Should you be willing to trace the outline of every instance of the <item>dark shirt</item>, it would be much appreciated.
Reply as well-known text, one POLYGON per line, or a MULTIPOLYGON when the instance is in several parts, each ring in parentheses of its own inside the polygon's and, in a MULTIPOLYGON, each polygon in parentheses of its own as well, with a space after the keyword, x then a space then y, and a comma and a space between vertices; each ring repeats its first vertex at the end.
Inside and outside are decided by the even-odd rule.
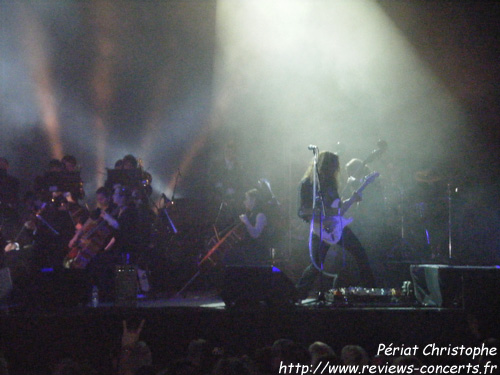
POLYGON ((114 235, 116 241, 113 247, 115 252, 119 254, 124 253, 136 253, 140 246, 140 239, 138 215, 138 209, 134 206, 126 208, 117 218, 119 229, 115 230, 114 235))
POLYGON ((0 186, 0 204, 13 205, 17 205, 19 201, 19 197, 18 196, 20 184, 18 179, 8 174, 7 174, 5 170, 0 170, 0 186))
MULTIPOLYGON (((306 221, 310 221, 312 216, 313 200, 313 185, 308 178, 304 178, 300 183, 299 188, 299 195, 298 216, 306 221)), ((322 186, 322 190, 321 195, 323 199, 323 203, 327 214, 329 214, 329 209, 334 201, 339 198, 339 194, 336 188, 329 186, 322 186)), ((321 212, 321 200, 317 197, 316 207, 318 215, 321 212)))
MULTIPOLYGON (((269 250, 272 246, 270 224, 267 219, 267 223, 264 227, 258 238, 252 238, 245 228, 245 235, 242 241, 233 249, 227 255, 225 261, 228 264, 261 264, 270 259, 270 252, 269 250)), ((259 213, 265 214, 260 210, 252 212, 246 214, 252 227, 256 225, 256 218, 259 213)))
MULTIPOLYGON (((269 220, 267 216, 264 212, 260 212, 266 217, 266 224, 260 234, 258 238, 253 238, 247 233, 244 241, 243 242, 247 248, 252 248, 252 247, 261 249, 265 249, 271 247, 271 241, 270 237, 271 231, 270 224, 269 220)), ((247 217, 251 225, 255 228, 256 222, 256 218, 259 212, 250 212, 252 213, 247 213, 247 217)))

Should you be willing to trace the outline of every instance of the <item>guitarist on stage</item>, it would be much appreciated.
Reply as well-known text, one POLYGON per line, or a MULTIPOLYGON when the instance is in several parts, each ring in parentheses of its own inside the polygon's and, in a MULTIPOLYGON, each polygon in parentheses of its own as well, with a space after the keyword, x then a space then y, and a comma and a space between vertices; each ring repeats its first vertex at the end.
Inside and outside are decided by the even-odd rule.
MULTIPOLYGON (((323 203, 317 201, 316 206, 315 220, 319 222, 321 215, 321 210, 322 204, 325 208, 325 216, 338 215, 338 209, 331 209, 332 204, 335 200, 340 198, 338 190, 338 178, 340 170, 340 165, 338 156, 331 152, 323 151, 319 153, 317 162, 319 193, 315 196, 322 197, 323 203)), ((375 281, 368 260, 366 253, 359 240, 349 227, 345 227, 340 238, 339 245, 343 246, 345 250, 350 251, 358 266, 359 270, 361 285, 367 287, 374 287, 375 281)), ((309 292, 313 286, 315 280, 320 273, 316 266, 321 266, 331 245, 320 238, 318 234, 314 233, 311 242, 315 266, 312 262, 304 271, 296 286, 299 293, 299 298, 303 299, 307 298, 309 292)), ((313 215, 313 193, 314 163, 312 161, 300 183, 299 190, 299 203, 298 216, 308 223, 311 222, 313 215)), ((349 200, 360 201, 362 197, 355 192, 349 200)), ((328 218, 324 218, 325 224, 328 218)))

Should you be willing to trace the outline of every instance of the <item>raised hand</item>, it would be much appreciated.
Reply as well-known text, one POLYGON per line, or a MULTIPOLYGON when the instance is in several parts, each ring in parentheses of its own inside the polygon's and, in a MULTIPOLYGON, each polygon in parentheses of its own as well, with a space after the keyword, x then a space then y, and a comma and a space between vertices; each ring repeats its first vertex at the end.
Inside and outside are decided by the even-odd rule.
POLYGON ((133 330, 127 328, 127 324, 126 320, 123 320, 123 326, 122 343, 122 347, 126 347, 131 346, 138 342, 139 341, 139 337, 145 322, 144 318, 140 323, 137 329, 133 330))

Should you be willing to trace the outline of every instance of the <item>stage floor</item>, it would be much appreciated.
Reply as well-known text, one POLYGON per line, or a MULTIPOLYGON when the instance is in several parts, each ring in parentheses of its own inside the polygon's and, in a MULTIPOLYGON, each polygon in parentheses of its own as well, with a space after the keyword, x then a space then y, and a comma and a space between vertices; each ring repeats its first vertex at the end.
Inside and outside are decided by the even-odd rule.
POLYGON ((470 346, 487 337, 499 337, 498 312, 498 269, 493 269, 491 276, 483 269, 469 267, 458 269, 442 265, 443 277, 452 272, 452 278, 424 278, 428 283, 418 283, 419 290, 429 292, 428 287, 446 281, 438 290, 450 297, 443 300, 446 307, 426 307, 417 303, 413 293, 404 296, 403 288, 395 294, 362 295, 365 291, 355 288, 349 291, 363 293, 351 295, 347 293, 332 303, 317 300, 315 295, 298 303, 291 303, 289 297, 296 289, 281 273, 271 272, 261 273, 248 282, 239 268, 234 283, 226 283, 221 293, 193 286, 182 295, 177 295, 173 292, 161 292, 145 297, 135 295, 137 286, 135 282, 121 284, 114 303, 106 302, 94 307, 89 306, 89 287, 85 285, 83 275, 47 274, 37 279, 25 293, 12 293, 10 300, 0 305, 0 348, 9 362, 11 375, 22 374, 50 374, 52 366, 60 359, 70 357, 90 363, 101 374, 112 373, 109 366, 119 350, 124 320, 130 327, 146 321, 140 338, 151 347, 154 362, 159 369, 185 356, 188 345, 193 339, 204 338, 230 356, 253 355, 257 349, 272 345, 275 340, 287 338, 307 346, 316 341, 328 343, 338 354, 345 345, 361 345, 373 357, 381 344, 397 346, 456 345, 470 346))
POLYGON ((72 306, 33 306, 28 309, 19 305, 3 305, 0 311, 0 327, 1 347, 11 367, 11 374, 49 374, 48 366, 58 359, 69 356, 89 362, 103 374, 107 374, 110 358, 119 348, 123 319, 134 325, 144 318, 145 322, 141 337, 151 348, 154 361, 160 369, 172 361, 183 357, 190 341, 197 338, 207 339, 215 346, 223 348, 228 355, 253 354, 257 348, 271 345, 276 339, 287 338, 308 345, 315 341, 326 342, 339 352, 344 345, 355 344, 363 346, 370 355, 375 355, 379 343, 414 345, 462 343, 469 344, 468 313, 459 307, 450 309, 422 307, 412 302, 386 304, 374 303, 331 304, 317 303, 313 297, 294 305, 282 305, 270 307, 265 304, 245 305, 227 308, 221 298, 213 292, 191 291, 184 296, 141 298, 128 306, 118 306, 112 303, 102 303, 95 308, 88 305, 72 306))
POLYGON ((136 299, 118 302, 100 302, 95 308, 88 302, 68 305, 60 301, 55 305, 50 305, 50 302, 38 301, 38 303, 29 304, 10 301, 3 301, 0 305, 0 316, 21 316, 53 314, 77 314, 88 311, 101 312, 115 310, 119 311, 128 310, 170 309, 175 308, 218 310, 251 310, 255 309, 264 310, 268 309, 273 310, 277 309, 296 310, 336 310, 341 309, 370 310, 374 309, 399 310, 433 310, 438 311, 449 310, 422 306, 414 298, 392 302, 388 301, 353 301, 332 302, 320 298, 314 293, 310 293, 307 299, 284 305, 269 306, 263 301, 249 304, 245 302, 235 307, 228 307, 216 291, 193 291, 180 295, 176 294, 169 296, 163 293, 152 296, 147 296, 143 294, 138 294, 136 299))

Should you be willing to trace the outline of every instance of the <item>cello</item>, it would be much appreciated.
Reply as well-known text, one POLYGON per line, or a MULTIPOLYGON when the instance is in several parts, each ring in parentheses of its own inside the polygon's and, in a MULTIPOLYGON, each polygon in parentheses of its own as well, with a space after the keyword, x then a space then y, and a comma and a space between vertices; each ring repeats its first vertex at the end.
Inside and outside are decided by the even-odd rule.
MULTIPOLYGON (((88 264, 103 247, 112 235, 112 228, 108 225, 104 219, 99 216, 97 219, 89 218, 82 227, 82 233, 76 245, 72 247, 66 256, 63 262, 63 266, 68 269, 85 269, 88 264)), ((116 216, 120 210, 117 206, 110 215, 116 216)))

